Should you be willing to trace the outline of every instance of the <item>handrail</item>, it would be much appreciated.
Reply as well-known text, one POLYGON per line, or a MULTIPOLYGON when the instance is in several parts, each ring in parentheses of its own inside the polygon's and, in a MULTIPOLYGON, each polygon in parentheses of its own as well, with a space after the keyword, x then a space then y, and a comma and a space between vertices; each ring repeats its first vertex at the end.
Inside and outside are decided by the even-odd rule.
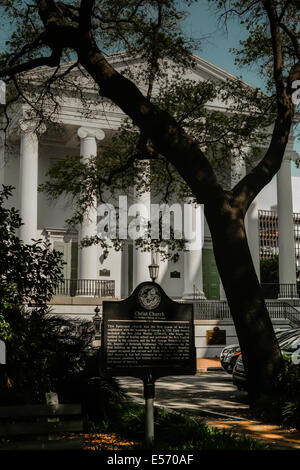
MULTIPOLYGON (((195 320, 224 319, 232 319, 229 306, 227 301, 217 301, 201 300, 195 301, 194 299, 194 316, 195 320)), ((266 301, 266 304, 270 317, 274 319, 283 319, 281 318, 287 319, 292 322, 296 326, 300 326, 300 312, 295 308, 287 302, 277 301, 266 301)))
POLYGON ((295 308, 293 306, 286 302, 273 302, 267 301, 266 304, 271 318, 284 318, 289 320, 296 326, 300 326, 300 312, 295 308))

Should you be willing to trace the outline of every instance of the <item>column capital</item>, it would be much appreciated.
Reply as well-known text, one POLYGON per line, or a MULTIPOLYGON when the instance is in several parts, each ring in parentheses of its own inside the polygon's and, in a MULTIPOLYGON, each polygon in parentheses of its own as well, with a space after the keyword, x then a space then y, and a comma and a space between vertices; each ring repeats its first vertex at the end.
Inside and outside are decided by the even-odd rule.
POLYGON ((45 123, 39 121, 34 119, 20 119, 19 121, 19 125, 22 133, 27 134, 34 134, 39 135, 43 134, 46 130, 46 126, 45 123))
POLYGON ((101 129, 86 127, 80 127, 77 132, 78 135, 80 139, 90 138, 94 138, 98 140, 103 140, 105 136, 105 133, 101 129))
POLYGON ((294 150, 287 150, 285 153, 283 158, 283 162, 291 161, 295 161, 299 159, 299 154, 294 150))

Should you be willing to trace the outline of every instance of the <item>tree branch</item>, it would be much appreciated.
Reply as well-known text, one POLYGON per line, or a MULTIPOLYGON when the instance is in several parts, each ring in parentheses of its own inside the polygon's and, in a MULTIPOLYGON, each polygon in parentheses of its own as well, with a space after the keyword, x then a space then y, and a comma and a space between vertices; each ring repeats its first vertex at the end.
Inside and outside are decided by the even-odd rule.
POLYGON ((189 138, 173 117, 150 102, 139 90, 134 83, 119 73, 108 63, 96 44, 91 32, 82 38, 77 49, 79 61, 100 87, 100 94, 110 99, 132 119, 134 124, 138 126, 152 141, 157 152, 165 156, 176 168, 198 198, 198 203, 205 203, 215 191, 219 194, 223 191, 210 164, 196 142, 189 138))
POLYGON ((95 6, 95 0, 81 0, 81 2, 79 12, 79 28, 82 32, 86 32, 90 30, 92 26, 92 17, 95 6))
POLYGON ((235 200, 238 200, 245 213, 254 199, 267 183, 268 184, 279 170, 281 165, 293 121, 294 114, 291 110, 287 113, 279 113, 275 122, 270 144, 264 157, 258 165, 248 174, 233 188, 232 193, 235 200))
POLYGON ((300 48, 298 40, 299 39, 299 35, 296 34, 287 27, 284 23, 280 22, 279 21, 279 25, 284 32, 288 35, 293 45, 294 52, 297 58, 300 60, 300 48))
POLYGON ((59 51, 54 51, 51 56, 45 57, 41 57, 33 59, 21 64, 18 64, 14 66, 8 67, 0 71, 0 77, 4 78, 7 77, 11 77, 17 74, 31 70, 33 70, 39 67, 46 66, 53 67, 59 65, 61 56, 61 50, 59 51))
POLYGON ((285 94, 285 88, 283 74, 283 65, 282 46, 281 39, 280 30, 278 22, 277 12, 274 4, 272 0, 263 0, 264 7, 268 16, 269 20, 272 40, 272 46, 274 61, 273 72, 276 90, 277 102, 279 107, 281 106, 282 98, 285 94))
POLYGON ((42 32, 36 39, 30 43, 23 46, 19 53, 15 54, 8 62, 9 66, 11 66, 19 59, 24 56, 27 52, 32 51, 43 43, 46 37, 46 32, 42 32))

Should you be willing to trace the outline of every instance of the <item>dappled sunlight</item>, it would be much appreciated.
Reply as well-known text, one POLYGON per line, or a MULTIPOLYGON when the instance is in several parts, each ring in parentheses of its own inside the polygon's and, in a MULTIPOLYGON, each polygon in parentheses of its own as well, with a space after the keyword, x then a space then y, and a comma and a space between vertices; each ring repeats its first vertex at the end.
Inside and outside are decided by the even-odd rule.
POLYGON ((206 419, 206 424, 213 427, 226 431, 229 430, 238 433, 242 433, 254 439, 262 442, 266 441, 271 447, 276 448, 276 447, 281 448, 300 449, 300 432, 295 430, 287 430, 275 425, 271 425, 256 423, 246 420, 241 420, 221 419, 206 419))
MULTIPOLYGON (((185 377, 177 376, 161 378, 156 383, 154 404, 179 412, 186 412, 196 416, 205 416, 204 421, 210 427, 218 428, 227 432, 233 432, 251 437, 255 440, 262 442, 274 449, 300 449, 300 432, 293 429, 284 429, 275 425, 264 424, 252 419, 247 402, 248 397, 247 393, 238 391, 232 383, 232 377, 224 371, 212 371, 185 377)), ((144 403, 142 381, 131 377, 123 377, 118 379, 127 396, 142 404, 144 403)))
MULTIPOLYGON (((180 376, 175 376, 160 378, 155 384, 155 404, 161 405, 178 409, 200 413, 201 409, 207 409, 224 413, 229 409, 233 412, 237 413, 248 410, 247 395, 239 392, 233 384, 231 376, 223 371, 213 372, 213 371, 186 377, 180 376)), ((130 377, 118 378, 120 384, 128 397, 138 400, 143 400, 143 384, 141 380, 130 377)))

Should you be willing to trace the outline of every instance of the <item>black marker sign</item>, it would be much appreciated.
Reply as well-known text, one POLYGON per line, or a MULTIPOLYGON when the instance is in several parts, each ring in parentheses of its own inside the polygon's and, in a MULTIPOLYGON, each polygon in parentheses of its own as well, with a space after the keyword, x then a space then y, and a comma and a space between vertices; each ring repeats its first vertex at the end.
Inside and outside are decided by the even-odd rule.
POLYGON ((193 305, 175 302, 169 298, 160 286, 152 282, 144 282, 137 287, 130 297, 122 301, 103 301, 102 354, 103 366, 106 371, 112 375, 121 376, 134 376, 144 380, 151 375, 155 379, 162 376, 173 375, 191 375, 196 373, 196 359, 193 317, 193 305))

